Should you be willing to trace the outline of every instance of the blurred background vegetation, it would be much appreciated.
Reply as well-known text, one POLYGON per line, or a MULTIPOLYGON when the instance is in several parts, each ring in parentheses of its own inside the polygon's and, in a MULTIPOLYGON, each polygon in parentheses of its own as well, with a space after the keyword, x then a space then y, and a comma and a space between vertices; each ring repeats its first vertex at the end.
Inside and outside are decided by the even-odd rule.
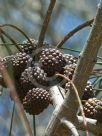
MULTIPOLYGON (((45 40, 49 43, 53 45, 56 45, 67 33, 80 24, 88 20, 93 18, 96 12, 97 6, 99 0, 70 0, 72 1, 64 0, 57 0, 48 29, 45 40)), ((4 24, 6 23, 13 24, 17 26, 23 30, 30 38, 38 39, 42 25, 45 14, 50 0, 0 0, 0 24, 4 24)), ((9 135, 10 125, 13 107, 13 102, 10 98, 8 93, 6 89, 3 88, 3 93, 1 93, 0 101, 0 136, 7 136, 9 135)), ((81 51, 87 38, 90 28, 86 28, 75 35, 62 46, 68 48, 81 51)), ((47 109, 42 113, 38 116, 36 116, 36 120, 37 136, 41 136, 42 135, 50 117, 53 110, 53 109, 50 105, 48 109, 47 109)), ((12 135, 19 136, 26 136, 25 132, 23 128, 18 115, 17 114, 16 109, 15 112, 13 123, 12 135)), ((6 29, 5 29, 7 33, 9 33, 12 38, 18 43, 22 43, 25 39, 21 34, 7 27, 6 29)), ((3 45, 1 41, 0 42, 0 56, 5 56, 9 54, 7 50, 3 45)), ((7 44, 11 49, 13 54, 17 51, 14 46, 15 45, 11 45, 7 44)), ((33 117, 27 114, 28 117, 30 122, 31 127, 33 128, 33 117)), ((79 53, 77 52, 73 52, 69 50, 66 50, 65 53, 68 53, 78 55, 79 53)), ((99 54, 100 57, 101 55, 102 49, 100 49, 99 54)), ((10 43, 7 39, 7 43, 10 43)), ((1 88, 1 92, 2 92, 2 86, 1 88)))

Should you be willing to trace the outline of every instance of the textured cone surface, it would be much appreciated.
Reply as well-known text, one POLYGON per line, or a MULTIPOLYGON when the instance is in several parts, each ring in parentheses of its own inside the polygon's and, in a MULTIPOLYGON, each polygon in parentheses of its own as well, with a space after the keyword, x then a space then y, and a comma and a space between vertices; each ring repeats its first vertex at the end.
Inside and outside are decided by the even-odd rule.
POLYGON ((25 70, 22 74, 20 79, 22 87, 26 90, 29 90, 35 87, 43 87, 48 86, 48 84, 46 74, 47 73, 43 73, 45 72, 40 68, 37 66, 33 67, 29 67, 26 69, 25 70))
POLYGON ((65 87, 64 85, 65 89, 65 93, 66 93, 70 90, 71 86, 71 84, 72 83, 69 82, 65 83, 65 87))
MULTIPOLYGON (((0 67, 1 71, 4 67, 8 68, 7 67, 9 63, 9 61, 8 60, 12 57, 8 56, 6 57, 8 58, 4 57, 5 58, 0 57, 0 61, 1 65, 0 67)), ((0 70, 0 85, 4 87, 6 87, 6 85, 4 81, 4 79, 0 70)))
POLYGON ((97 120, 97 121, 102 123, 102 101, 95 98, 91 98, 87 101, 86 102, 83 108, 84 108, 84 112, 86 117, 92 118, 97 120))
POLYGON ((30 58, 30 56, 25 53, 16 53, 16 55, 14 55, 8 56, 3 58, 3 60, 7 69, 9 69, 13 71, 14 77, 19 78, 22 72, 23 72, 27 65, 30 58))
POLYGON ((28 61, 30 58, 30 56, 25 53, 19 53, 15 55, 12 59, 13 65, 13 69, 16 76, 19 77, 20 74, 21 76, 21 74, 24 70, 26 68, 28 61))
POLYGON ((28 92, 23 101, 23 104, 24 108, 26 111, 27 112, 32 115, 37 115, 41 113, 45 108, 47 108, 50 103, 50 97, 49 93, 45 90, 44 90, 41 88, 34 88, 28 92))
POLYGON ((28 70, 29 75, 29 79, 36 87, 43 86, 47 86, 48 84, 47 79, 47 75, 44 71, 44 69, 43 71, 40 67, 36 66, 35 67, 31 68, 33 67, 29 67, 28 70))
POLYGON ((95 111, 95 106, 97 102, 97 99, 96 98, 92 98, 87 101, 86 102, 83 108, 84 108, 84 112, 86 117, 92 118, 95 119, 95 115, 96 109, 95 111))
POLYGON ((71 65, 66 65, 64 68, 63 74, 71 80, 72 80, 72 77, 74 73, 76 66, 76 64, 69 64, 71 65))
POLYGON ((20 83, 24 91, 25 89, 26 92, 35 87, 33 83, 29 80, 29 76, 28 69, 25 69, 24 72, 22 72, 20 79, 20 83))
MULTIPOLYGON (((62 74, 71 80, 72 80, 72 79, 76 66, 75 62, 74 64, 67 65, 64 67, 62 72, 60 73, 62 74)), ((63 82, 61 82, 61 85, 64 89, 66 85, 66 83, 69 81, 65 80, 62 79, 63 82)), ((69 84, 69 83, 68 82, 68 84, 69 84)))
POLYGON ((97 112, 96 111, 95 118, 96 118, 98 122, 102 123, 102 100, 100 100, 97 102, 97 106, 95 108, 97 112))
POLYGON ((82 100, 89 100, 87 99, 91 98, 95 97, 94 91, 92 85, 90 81, 88 81, 84 91, 84 93, 82 97, 82 100))
POLYGON ((32 54, 33 51, 36 49, 38 43, 35 39, 30 38, 31 43, 28 40, 23 41, 23 44, 21 45, 21 50, 22 50, 22 52, 28 53, 27 54, 32 54), (31 44, 32 43, 32 44, 31 44))
POLYGON ((73 56, 74 55, 67 54, 63 54, 64 59, 65 58, 67 65, 73 64, 77 64, 78 58, 73 56))
POLYGON ((26 95, 28 91, 23 89, 20 82, 17 80, 16 79, 15 84, 16 91, 21 102, 23 102, 23 100, 26 95))
POLYGON ((4 80, 1 73, 0 74, 0 85, 4 87, 6 87, 4 80))
POLYGON ((62 53, 58 50, 53 48, 47 48, 49 49, 44 49, 41 54, 40 56, 40 60, 39 61, 42 68, 43 70, 44 68, 44 71, 49 75, 47 76, 51 76, 55 74, 55 72, 60 72, 64 69, 63 68, 66 64, 65 58, 64 58, 62 53))
MULTIPOLYGON (((94 93, 93 88, 90 81, 88 81, 86 86, 83 92, 82 100, 88 100, 89 98, 93 98, 94 97, 94 93)), ((65 85, 65 92, 66 92, 70 89, 71 85, 70 81, 69 83, 68 81, 65 85)))
MULTIPOLYGON (((35 51, 37 49, 37 45, 38 45, 38 40, 32 39, 32 38, 30 38, 31 43, 28 40, 23 41, 23 44, 19 46, 21 46, 21 50, 22 50, 22 52, 28 53, 27 54, 32 54, 34 50, 35 51), (32 44, 31 44, 32 43, 32 44)), ((48 43, 45 42, 43 43, 44 46, 48 45, 48 43)))

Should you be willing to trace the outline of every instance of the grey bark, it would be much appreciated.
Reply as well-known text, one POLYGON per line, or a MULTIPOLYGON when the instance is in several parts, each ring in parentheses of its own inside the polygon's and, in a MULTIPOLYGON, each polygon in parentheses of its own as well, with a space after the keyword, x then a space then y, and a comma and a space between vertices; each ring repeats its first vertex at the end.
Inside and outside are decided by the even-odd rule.
MULTIPOLYGON (((78 63, 77 68, 76 68, 74 76, 72 80, 76 87, 78 91, 80 98, 82 97, 83 91, 86 85, 86 83, 93 68, 96 62, 97 56, 97 54, 102 42, 102 0, 101 0, 95 18, 92 29, 89 35, 88 39, 85 44, 85 46, 83 50, 80 55, 80 59, 78 63)), ((61 118, 66 117, 66 119, 67 119, 73 123, 77 120, 76 115, 78 106, 78 102, 74 91, 72 87, 70 94, 67 94, 62 105, 57 106, 55 110, 47 127, 45 134, 45 136, 68 136, 68 132, 66 128, 64 128, 61 124, 61 118)))

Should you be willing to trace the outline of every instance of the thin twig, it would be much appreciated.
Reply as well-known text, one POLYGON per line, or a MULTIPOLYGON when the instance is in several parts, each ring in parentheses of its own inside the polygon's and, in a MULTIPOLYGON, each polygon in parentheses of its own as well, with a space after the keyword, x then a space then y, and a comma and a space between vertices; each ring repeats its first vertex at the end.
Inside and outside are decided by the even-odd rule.
POLYGON ((80 52, 81 51, 70 48, 67 48, 61 47, 60 49, 64 50, 68 50, 73 52, 80 53, 80 52))
POLYGON ((95 64, 102 65, 102 62, 98 62, 95 64))
MULTIPOLYGON (((102 124, 97 122, 97 120, 88 118, 86 118, 88 126, 88 131, 89 129, 91 133, 92 132, 95 136, 100 133, 102 134, 102 124)), ((77 116, 79 122, 75 123, 75 124, 77 127, 77 129, 82 130, 84 131, 85 129, 83 125, 83 117, 81 116, 77 116)))
POLYGON ((34 136, 36 136, 36 119, 34 114, 33 116, 33 130, 34 136))
MULTIPOLYGON (((0 43, 0 45, 14 45, 14 43, 0 43)), ((25 45, 25 43, 17 43, 17 45, 25 45)), ((30 43, 26 44, 26 45, 30 45, 28 44, 30 43)))
POLYGON ((2 34, 2 32, 0 36, 2 42, 5 44, 6 42, 2 34))
POLYGON ((20 47, 19 47, 16 42, 13 38, 12 39, 10 35, 5 32, 5 31, 0 28, 1 30, 0 31, 13 43, 20 52, 22 51, 20 47))
POLYGON ((18 114, 19 115, 25 130, 27 135, 32 136, 33 136, 32 131, 30 127, 29 123, 26 116, 24 112, 23 106, 20 101, 18 96, 14 85, 12 80, 8 74, 8 73, 5 67, 4 66, 3 61, 2 63, 2 58, 0 58, 0 71, 4 79, 6 85, 10 94, 15 103, 15 104, 18 114))
POLYGON ((38 47, 44 46, 43 45, 43 43, 45 36, 48 26, 52 12, 56 2, 56 0, 50 0, 50 3, 48 9, 46 13, 46 15, 44 19, 44 20, 40 34, 38 42, 38 47))
POLYGON ((3 43, 2 45, 5 45, 5 47, 7 50, 10 56, 12 53, 12 52, 10 48, 6 45, 6 41, 3 34, 1 32, 1 39, 3 43))
POLYGON ((95 87, 100 81, 101 79, 102 81, 102 76, 97 78, 96 79, 93 83, 93 87, 95 87))
POLYGON ((70 129, 73 135, 74 136, 79 136, 78 132, 76 128, 71 122, 64 118, 63 119, 62 117, 61 122, 64 126, 68 127, 68 129, 70 129))
POLYGON ((94 69, 93 72, 98 72, 102 71, 102 68, 96 68, 98 69, 94 69))
POLYGON ((12 128, 14 115, 15 108, 15 104, 14 102, 13 106, 11 119, 10 127, 9 136, 11 136, 12 132, 12 128))
POLYGON ((102 91, 102 89, 94 88, 93 89, 93 90, 102 91))
POLYGON ((70 38, 79 31, 86 27, 91 26, 92 22, 93 24, 94 19, 92 19, 78 26, 67 34, 57 45, 56 47, 58 48, 62 47, 63 44, 70 38))
POLYGON ((59 76, 63 78, 69 82, 70 82, 73 88, 73 90, 74 90, 79 104, 81 113, 83 118, 84 122, 83 122, 86 129, 86 136, 90 136, 89 135, 87 127, 87 122, 85 118, 85 114, 84 113, 82 104, 79 96, 78 91, 76 87, 72 81, 67 77, 61 74, 57 74, 55 75, 59 76))
POLYGON ((0 27, 7 27, 5 26, 11 27, 15 29, 20 32, 23 36, 26 36, 24 37, 28 40, 32 47, 33 47, 33 46, 32 42, 26 34, 26 33, 16 26, 11 24, 2 24, 4 25, 0 25, 0 27))
MULTIPOLYGON (((0 125, 5 126, 5 131, 8 132, 9 132, 9 126, 8 122, 4 122, 6 121, 5 118, 4 119, 1 115, 0 118, 0 125), (2 124, 1 125, 1 123, 2 123, 2 124)), ((4 131, 0 131, 0 135, 4 136, 4 131), (2 132, 3 132, 3 133, 2 134, 2 132)), ((15 136, 15 133, 13 129, 12 132, 12 136, 15 136)), ((7 134, 7 136, 8 136, 8 135, 7 134)))
POLYGON ((102 60, 102 57, 98 56, 97 58, 102 60))

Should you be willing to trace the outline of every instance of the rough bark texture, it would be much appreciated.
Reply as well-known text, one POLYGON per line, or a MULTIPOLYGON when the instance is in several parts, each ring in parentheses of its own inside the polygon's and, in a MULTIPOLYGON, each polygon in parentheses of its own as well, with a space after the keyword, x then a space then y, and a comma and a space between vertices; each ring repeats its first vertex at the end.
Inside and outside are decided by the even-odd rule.
MULTIPOLYGON (((85 47, 82 52, 80 56, 80 59, 77 67, 73 78, 72 80, 76 87, 78 91, 80 97, 82 97, 82 91, 84 90, 86 83, 93 68, 95 64, 97 56, 97 54, 102 42, 102 0, 101 0, 97 12, 93 25, 92 29, 90 33, 87 41, 85 45, 85 47)), ((71 135, 67 132, 69 131, 61 125, 61 118, 65 117, 70 121, 73 123, 77 120, 76 116, 78 105, 77 99, 75 93, 73 89, 72 88, 69 95, 68 93, 62 105, 57 106, 54 112, 53 113, 52 117, 49 123, 45 133, 45 136, 68 136, 68 134, 71 135)))
MULTIPOLYGON (((102 134, 102 124, 97 123, 97 121, 93 119, 86 118, 87 124, 88 131, 89 129, 91 133, 92 132, 94 135, 95 133, 95 136, 98 134, 102 134)), ((75 124, 77 127, 77 129, 85 131, 85 128, 83 124, 83 117, 82 116, 78 116, 79 123, 79 125, 77 121, 75 124)))

